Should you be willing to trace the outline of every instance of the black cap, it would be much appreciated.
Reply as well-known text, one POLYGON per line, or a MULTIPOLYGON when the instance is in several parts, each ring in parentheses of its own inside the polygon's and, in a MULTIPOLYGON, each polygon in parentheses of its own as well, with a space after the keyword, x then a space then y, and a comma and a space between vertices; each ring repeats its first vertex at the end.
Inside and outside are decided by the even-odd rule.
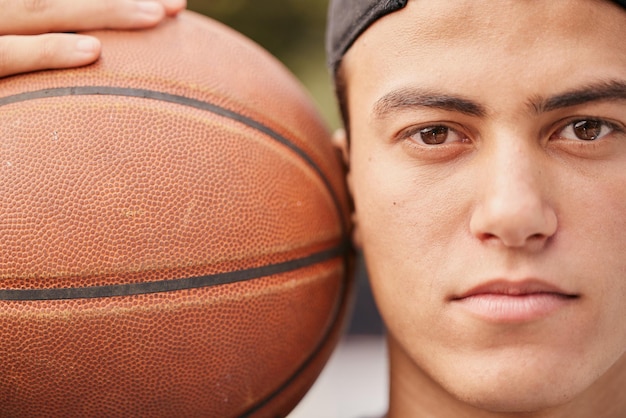
POLYGON ((331 0, 329 6, 328 13, 326 39, 327 63, 333 72, 336 70, 343 56, 356 40, 373 22, 390 13, 406 6, 408 0, 385 0, 381 1, 373 0, 331 0))
MULTIPOLYGON (((326 38, 327 64, 333 73, 337 70, 343 56, 356 40, 373 22, 390 13, 405 7, 409 0, 331 0, 329 5, 328 14, 326 38)), ((613 0, 618 4, 626 8, 626 0, 613 0)))

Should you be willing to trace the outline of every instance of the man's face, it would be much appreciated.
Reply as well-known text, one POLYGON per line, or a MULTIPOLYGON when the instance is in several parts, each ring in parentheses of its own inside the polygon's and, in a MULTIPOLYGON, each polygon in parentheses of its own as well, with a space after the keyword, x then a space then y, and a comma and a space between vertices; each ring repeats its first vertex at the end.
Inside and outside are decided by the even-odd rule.
POLYGON ((513 411, 542 409, 582 396, 617 370, 626 370, 626 48, 626 11, 608 1, 438 0, 409 2, 408 7, 379 20, 359 38, 344 59, 351 136, 350 177, 360 235, 374 293, 389 330, 393 371, 416 382, 426 376, 456 398, 482 408, 513 411))

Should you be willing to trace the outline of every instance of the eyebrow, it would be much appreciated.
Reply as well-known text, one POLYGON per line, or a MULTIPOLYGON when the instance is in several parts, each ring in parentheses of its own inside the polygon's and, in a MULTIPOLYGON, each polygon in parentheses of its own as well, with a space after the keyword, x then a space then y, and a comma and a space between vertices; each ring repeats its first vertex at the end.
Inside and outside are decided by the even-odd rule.
POLYGON ((538 97, 531 100, 529 104, 538 114, 564 108, 580 105, 591 102, 606 101, 626 101, 626 82, 617 80, 609 80, 588 85, 581 88, 569 91, 547 98, 538 97))
MULTIPOLYGON (((389 92, 376 101, 373 108, 374 117, 381 119, 394 111, 419 107, 427 107, 450 111, 458 112, 477 117, 484 117, 488 113, 486 107, 472 100, 458 96, 418 88, 408 87, 389 92)), ((586 103, 604 101, 626 101, 626 81, 616 80, 609 80, 590 84, 586 86, 549 97, 537 96, 528 102, 529 106, 537 114, 548 112, 559 109, 581 105, 586 103)))
POLYGON ((463 113, 472 116, 482 117, 487 114, 486 109, 481 105, 475 102, 465 98, 423 89, 408 87, 410 88, 403 88, 389 92, 377 100, 373 107, 373 114, 375 118, 382 119, 390 113, 401 110, 419 107, 427 107, 463 113))

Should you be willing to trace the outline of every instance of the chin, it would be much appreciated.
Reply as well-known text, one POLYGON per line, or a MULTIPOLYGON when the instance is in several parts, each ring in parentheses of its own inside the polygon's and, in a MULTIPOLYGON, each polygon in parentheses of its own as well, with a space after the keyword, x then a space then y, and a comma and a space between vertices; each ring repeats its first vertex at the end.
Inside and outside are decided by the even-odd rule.
POLYGON ((482 393, 462 394, 458 397, 460 401, 477 409, 497 413, 530 413, 543 411, 560 407, 572 400, 576 394, 564 392, 552 394, 540 393, 529 393, 516 386, 512 392, 505 389, 500 393, 482 393))
POLYGON ((567 372, 574 371, 552 370, 548 367, 539 371, 536 366, 524 365, 518 369, 504 368, 500 370, 491 370, 479 377, 469 377, 464 383, 461 378, 453 382, 445 389, 462 402, 478 409, 494 412, 505 413, 524 413, 537 412, 557 408, 566 404, 573 400, 593 384, 593 379, 584 379, 567 372))

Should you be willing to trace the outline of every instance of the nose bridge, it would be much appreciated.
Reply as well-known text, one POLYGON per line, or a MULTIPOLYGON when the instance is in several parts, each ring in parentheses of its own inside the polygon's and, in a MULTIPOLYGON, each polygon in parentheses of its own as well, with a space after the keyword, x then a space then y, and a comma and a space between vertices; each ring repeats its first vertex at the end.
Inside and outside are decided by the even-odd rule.
POLYGON ((491 157, 487 163, 492 169, 486 170, 489 174, 486 184, 486 199, 497 209, 501 206, 509 213, 523 212, 531 206, 539 203, 540 196, 539 181, 541 171, 540 164, 532 149, 521 141, 511 140, 510 144, 499 144, 495 146, 491 157))
POLYGON ((531 141, 511 135, 505 138, 501 137, 491 143, 489 152, 484 153, 481 163, 481 170, 484 174, 477 204, 471 220, 470 228, 475 235, 482 239, 497 239, 507 246, 521 247, 531 240, 548 237, 556 231, 556 215, 548 203, 546 173, 543 155, 531 141))

